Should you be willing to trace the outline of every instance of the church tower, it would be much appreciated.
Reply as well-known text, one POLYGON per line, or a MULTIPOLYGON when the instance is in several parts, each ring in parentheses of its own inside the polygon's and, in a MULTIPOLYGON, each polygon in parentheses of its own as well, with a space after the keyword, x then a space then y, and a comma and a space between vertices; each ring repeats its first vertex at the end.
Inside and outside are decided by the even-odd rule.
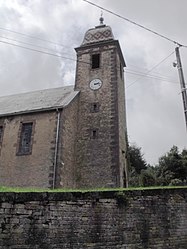
POLYGON ((78 127, 76 143, 76 157, 75 168, 76 166, 75 179, 77 188, 123 187, 127 186, 127 167, 126 152, 127 148, 125 103, 124 82, 123 70, 125 63, 119 43, 114 37, 111 28, 103 24, 103 19, 101 16, 100 21, 100 25, 88 30, 85 35, 81 46, 75 49, 77 53, 77 65, 76 72, 75 89, 80 91, 78 111, 78 127))

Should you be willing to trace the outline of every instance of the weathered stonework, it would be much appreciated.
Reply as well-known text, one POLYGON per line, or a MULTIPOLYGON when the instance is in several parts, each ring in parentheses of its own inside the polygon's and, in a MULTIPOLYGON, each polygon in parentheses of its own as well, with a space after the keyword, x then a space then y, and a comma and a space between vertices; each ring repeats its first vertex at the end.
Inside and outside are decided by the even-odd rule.
POLYGON ((1 150, 0 159, 0 185, 3 186, 32 187, 44 188, 61 187, 68 188, 73 187, 74 179, 75 142, 76 132, 77 106, 77 98, 75 98, 66 108, 55 111, 51 111, 40 113, 25 114, 1 118, 0 122, 4 125, 3 143, 0 149, 1 150), (28 121, 34 123, 32 147, 32 152, 28 155, 18 155, 20 124, 28 121), (57 128, 57 123, 58 113, 60 113, 58 147, 56 150, 57 128), (55 150, 57 151, 56 160, 56 170, 54 170, 55 158, 55 150), (54 172, 56 171, 56 177, 54 179, 54 172))
POLYGON ((60 171, 57 170, 57 174, 60 178, 59 182, 57 181, 56 187, 60 187, 68 189, 73 188, 75 188, 76 174, 75 175, 76 170, 75 157, 75 149, 77 130, 77 126, 78 104, 78 98, 76 98, 67 106, 69 107, 64 108, 62 114, 62 120, 60 126, 59 152, 58 161, 58 169, 60 169, 60 171))
POLYGON ((31 186, 44 187, 49 188, 49 173, 50 169, 53 165, 54 156, 55 134, 55 130, 56 116, 55 112, 48 112, 46 113, 40 113, 20 115, 1 118, 1 121, 4 125, 3 143, 2 144, 0 159, 0 182, 1 186, 13 186, 24 187, 31 186), (35 126, 33 132, 32 153, 28 155, 17 155, 19 144, 19 137, 20 123, 23 122, 29 122, 27 121, 34 122, 35 126), (45 138, 49 138, 46 140, 45 138))
POLYGON ((125 63, 118 40, 114 40, 111 28, 105 25, 100 25, 87 31, 82 44, 79 48, 76 48, 77 56, 77 63, 75 85, 75 89, 71 86, 41 90, 29 93, 0 97, 0 128, 1 132, 0 143, 0 185, 5 186, 51 188, 77 188, 122 187, 126 186, 126 179, 127 165, 125 157, 127 149, 126 136, 125 102, 124 89, 124 80, 122 71, 125 63), (100 89, 94 90, 90 88, 90 82, 94 79, 99 79, 102 85, 100 89), (93 66, 93 57, 97 66, 93 66))
POLYGON ((5 249, 92 249, 186 249, 187 241, 187 188, 180 189, 173 189, 134 191, 122 191, 82 193, 0 193, 0 248, 5 249))
POLYGON ((120 76, 119 70, 120 66, 123 68, 125 64, 118 41, 114 40, 112 35, 103 38, 104 40, 100 41, 100 34, 108 30, 111 32, 110 27, 104 26, 97 26, 94 30, 88 31, 83 42, 83 45, 76 49, 77 55, 77 69, 76 74, 75 89, 80 91, 79 103, 78 126, 76 152, 76 166, 79 176, 77 179, 77 187, 81 188, 88 187, 114 187, 125 186, 125 155, 122 155, 122 151, 126 151, 126 141, 125 132, 126 128, 124 94, 118 92, 124 89, 124 80, 123 76, 120 76), (97 78, 100 79, 103 83, 101 88, 96 91, 91 90, 89 86, 90 81, 97 78), (91 58, 93 54, 100 54, 100 67, 92 70, 91 63, 91 58), (99 103, 99 111, 95 113, 90 111, 90 107, 91 103, 99 103), (90 134, 90 130, 97 130, 98 134, 97 139, 91 139, 90 134))

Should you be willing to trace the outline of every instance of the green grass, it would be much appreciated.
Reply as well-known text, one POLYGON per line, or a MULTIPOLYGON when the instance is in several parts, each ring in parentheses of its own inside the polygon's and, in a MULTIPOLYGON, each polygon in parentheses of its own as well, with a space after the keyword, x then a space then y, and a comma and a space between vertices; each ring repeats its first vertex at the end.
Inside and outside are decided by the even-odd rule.
POLYGON ((15 193, 24 192, 79 192, 83 193, 88 192, 94 192, 119 191, 127 191, 146 190, 163 189, 174 189, 183 188, 187 188, 187 186, 161 186, 145 187, 141 187, 119 188, 106 188, 88 189, 58 189, 52 190, 48 189, 32 188, 20 188, 14 187, 16 188, 10 187, 2 187, 4 186, 0 187, 0 192, 17 192, 15 193))

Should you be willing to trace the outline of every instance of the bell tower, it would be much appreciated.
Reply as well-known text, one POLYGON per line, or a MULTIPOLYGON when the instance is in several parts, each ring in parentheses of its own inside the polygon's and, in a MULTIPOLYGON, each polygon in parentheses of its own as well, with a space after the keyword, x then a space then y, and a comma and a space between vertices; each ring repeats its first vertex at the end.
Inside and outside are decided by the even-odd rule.
POLYGON ((127 148, 126 125, 125 99, 123 70, 125 63, 119 43, 114 37, 111 28, 103 24, 103 19, 101 16, 100 21, 100 25, 88 30, 85 34, 83 41, 80 47, 76 48, 77 58, 76 78, 75 83, 75 89, 80 91, 78 119, 78 127, 76 143, 75 178, 77 188, 123 187, 127 186, 127 167, 126 152, 127 148))

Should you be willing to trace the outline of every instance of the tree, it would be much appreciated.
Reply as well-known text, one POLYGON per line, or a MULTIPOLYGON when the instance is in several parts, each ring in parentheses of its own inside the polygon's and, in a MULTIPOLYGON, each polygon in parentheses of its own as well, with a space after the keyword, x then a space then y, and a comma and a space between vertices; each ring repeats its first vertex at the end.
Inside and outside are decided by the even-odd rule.
POLYGON ((142 170, 147 168, 147 164, 144 158, 143 159, 143 154, 141 152, 141 148, 136 146, 137 145, 133 145, 128 147, 128 154, 130 163, 130 167, 132 167, 134 171, 138 174, 140 174, 142 170))
POLYGON ((129 146, 129 165, 130 163, 129 172, 129 186, 137 187, 142 186, 157 186, 180 185, 187 185, 187 150, 184 148, 180 154, 179 150, 177 146, 173 146, 168 153, 159 158, 159 164, 154 167, 147 164, 141 152, 141 148, 136 146, 137 145, 129 146))
POLYGON ((128 147, 128 151, 129 167, 129 186, 137 187, 140 186, 140 175, 142 170, 146 170, 147 168, 147 164, 144 158, 143 159, 143 155, 141 152, 141 148, 136 146, 137 145, 133 145, 128 147))
POLYGON ((182 185, 186 184, 187 176, 187 150, 184 149, 181 154, 179 151, 177 146, 173 146, 168 153, 167 153, 159 159, 159 165, 157 166, 157 170, 158 184, 161 185, 182 185))

